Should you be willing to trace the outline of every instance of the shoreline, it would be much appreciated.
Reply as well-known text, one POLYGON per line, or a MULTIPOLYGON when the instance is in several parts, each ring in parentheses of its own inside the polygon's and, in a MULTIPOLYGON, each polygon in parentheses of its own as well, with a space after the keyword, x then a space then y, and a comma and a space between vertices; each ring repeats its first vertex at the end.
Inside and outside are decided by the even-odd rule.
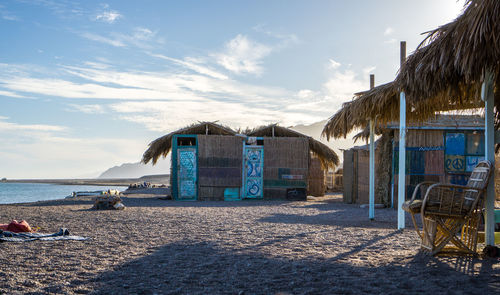
POLYGON ((0 183, 44 183, 48 184, 71 185, 78 185, 113 186, 128 186, 133 183, 143 182, 147 182, 163 184, 169 185, 169 174, 163 174, 161 175, 149 175, 136 178, 93 178, 83 179, 73 178, 65 179, 9 179, 1 180, 0 183))

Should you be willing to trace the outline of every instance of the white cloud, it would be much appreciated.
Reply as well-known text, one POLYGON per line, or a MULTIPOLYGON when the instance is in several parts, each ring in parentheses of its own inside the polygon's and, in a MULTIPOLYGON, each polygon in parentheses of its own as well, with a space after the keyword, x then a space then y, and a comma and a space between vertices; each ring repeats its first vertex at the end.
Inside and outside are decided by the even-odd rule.
POLYGON ((62 131, 67 130, 67 128, 62 126, 53 125, 35 124, 20 124, 8 122, 4 122, 10 118, 6 117, 0 117, 0 131, 62 131))
POLYGON ((374 66, 370 66, 366 67, 362 69, 363 77, 367 76, 375 70, 377 68, 374 66))
POLYGON ((394 29, 391 27, 387 27, 384 32, 384 34, 383 32, 384 36, 388 36, 393 34, 394 33, 394 29))
POLYGON ((0 4, 0 17, 5 20, 10 21, 18 21, 19 19, 19 18, 7 10, 4 6, 0 4))
POLYGON ((237 74, 246 74, 244 73, 259 75, 263 73, 262 59, 271 53, 272 48, 263 44, 251 40, 246 36, 239 34, 236 37, 225 44, 225 51, 222 53, 213 54, 218 64, 230 71, 237 74))
POLYGON ((341 66, 341 64, 332 59, 329 59, 329 68, 332 69, 336 69, 341 66))
POLYGON ((104 107, 102 105, 94 104, 68 104, 69 108, 70 107, 69 111, 75 111, 84 113, 89 114, 101 114, 105 113, 104 107))
POLYGON ((109 9, 109 5, 107 4, 101 4, 102 9, 95 15, 94 20, 99 21, 105 22, 111 24, 118 20, 118 19, 123 18, 123 15, 122 15, 117 11, 109 9))
POLYGON ((10 91, 6 91, 0 90, 0 96, 14 97, 17 98, 26 98, 26 97, 16 93, 10 91))
POLYGON ((202 74, 218 79, 225 80, 229 79, 228 76, 227 76, 212 69, 206 66, 201 65, 196 63, 197 61, 196 59, 190 58, 186 58, 185 60, 181 60, 173 58, 159 54, 151 54, 151 57, 152 56, 173 62, 184 67, 194 71, 198 73, 202 74))
POLYGON ((114 32, 110 33, 109 36, 105 36, 99 35, 94 33, 86 32, 81 33, 81 36, 87 39, 98 42, 118 47, 134 46, 139 48, 148 49, 152 48, 154 43, 163 43, 163 39, 159 38, 156 38, 157 32, 154 32, 146 28, 138 27, 133 29, 133 30, 130 34, 126 34, 114 32))
POLYGON ((267 29, 265 25, 261 24, 253 27, 253 29, 257 32, 263 33, 268 36, 272 37, 279 40, 279 43, 275 46, 273 47, 278 48, 285 48, 294 44, 296 44, 300 42, 299 38, 294 34, 286 34, 278 33, 274 31, 267 29))
POLYGON ((368 74, 374 71, 376 67, 369 66, 362 69, 361 78, 357 73, 350 69, 351 65, 347 65, 346 69, 342 69, 340 63, 330 59, 328 65, 331 70, 332 70, 329 78, 323 85, 323 92, 330 102, 330 105, 326 107, 334 112, 340 107, 343 102, 351 100, 353 96, 353 94, 369 88, 369 84, 368 74))
POLYGON ((85 32, 84 31, 81 36, 87 39, 94 41, 103 43, 117 47, 124 47, 125 45, 122 40, 114 39, 101 36, 93 33, 85 32))

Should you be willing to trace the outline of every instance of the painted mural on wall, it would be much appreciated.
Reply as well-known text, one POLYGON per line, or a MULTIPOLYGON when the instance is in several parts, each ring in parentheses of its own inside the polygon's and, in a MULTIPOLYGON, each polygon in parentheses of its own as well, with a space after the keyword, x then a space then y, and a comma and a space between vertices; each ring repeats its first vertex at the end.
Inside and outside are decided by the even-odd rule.
POLYGON ((179 169, 178 175, 179 179, 179 198, 196 198, 196 150, 191 148, 178 149, 179 169))
POLYGON ((472 171, 479 161, 484 160, 484 134, 482 133, 471 131, 473 132, 449 132, 445 134, 445 170, 449 173, 467 173, 472 171))
POLYGON ((263 197, 263 147, 245 147, 245 164, 246 170, 245 181, 245 185, 246 197, 253 198, 263 197))

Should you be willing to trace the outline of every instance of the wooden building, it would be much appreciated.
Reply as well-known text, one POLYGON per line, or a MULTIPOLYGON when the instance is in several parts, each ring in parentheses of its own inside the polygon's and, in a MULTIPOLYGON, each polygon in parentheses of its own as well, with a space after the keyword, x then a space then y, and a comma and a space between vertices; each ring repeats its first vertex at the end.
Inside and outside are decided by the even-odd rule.
POLYGON ((338 164, 338 156, 325 145, 305 135, 283 127, 272 125, 248 131, 243 134, 239 134, 231 129, 214 123, 203 122, 171 133, 159 138, 151 143, 149 149, 144 153, 143 162, 147 163, 152 160, 153 165, 160 156, 165 156, 172 150, 171 183, 173 198, 177 200, 230 200, 253 199, 305 199, 308 193, 308 183, 310 193, 324 194, 324 182, 319 191, 310 175, 323 179, 322 167, 332 167, 338 164), (320 165, 312 164, 317 160, 320 165))
MULTIPOLYGON (((422 124, 408 125, 406 139, 406 198, 410 198, 416 185, 421 182, 426 181, 445 182, 455 184, 465 184, 473 168, 480 160, 484 159, 484 118, 468 115, 439 115, 434 119, 422 124)), ((387 206, 397 206, 398 182, 398 153, 399 148, 398 139, 398 124, 388 124, 376 130, 382 136, 376 141, 375 165, 376 169, 375 188, 375 203, 381 203, 387 206)), ((344 151, 344 201, 348 203, 357 203, 364 204, 368 203, 368 170, 369 154, 367 146, 361 146, 344 151)), ((364 130, 359 137, 366 137, 368 131, 364 130)))

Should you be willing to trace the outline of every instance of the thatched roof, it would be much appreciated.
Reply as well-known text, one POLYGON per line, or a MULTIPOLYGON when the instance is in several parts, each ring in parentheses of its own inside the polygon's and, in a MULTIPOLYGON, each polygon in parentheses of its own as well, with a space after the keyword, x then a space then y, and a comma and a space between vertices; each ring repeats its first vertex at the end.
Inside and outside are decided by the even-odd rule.
POLYGON ((439 110, 444 106, 451 104, 464 106, 468 104, 480 104, 480 91, 485 69, 490 71, 496 76, 495 87, 495 105, 500 106, 500 0, 469 0, 465 2, 467 7, 462 14, 456 20, 427 33, 427 36, 417 49, 406 61, 402 66, 395 82, 398 88, 405 91, 409 98, 410 103, 417 103, 422 104, 429 110, 439 110))
POLYGON ((484 68, 488 69, 495 74, 496 80, 495 103, 497 107, 496 118, 496 128, 500 127, 500 42, 500 1, 494 0, 469 0, 467 9, 455 21, 428 32, 427 36, 417 49, 403 64, 395 81, 376 87, 371 90, 355 94, 353 100, 344 104, 342 108, 326 124, 323 131, 323 136, 337 138, 344 137, 352 130, 366 127, 370 118, 377 118, 377 125, 399 120, 399 92, 404 89, 407 99, 407 121, 412 122, 424 122, 435 115, 436 111, 459 110, 482 107, 484 103, 480 100, 480 91, 484 68))
POLYGON ((225 135, 234 135, 237 133, 235 131, 227 127, 217 124, 213 122, 201 122, 186 127, 170 133, 157 139, 150 143, 148 148, 143 155, 142 161, 145 165, 152 159, 153 166, 161 156, 166 157, 170 151, 172 147, 172 139, 174 135, 181 134, 225 135))
POLYGON ((368 125, 370 118, 377 118, 377 122, 384 123, 390 122, 399 117, 399 93, 392 82, 374 88, 368 91, 356 93, 352 101, 344 103, 342 107, 336 114, 331 117, 323 129, 322 133, 327 139, 345 137, 351 131, 358 128, 363 128, 368 125))
MULTIPOLYGON (((439 114, 424 122, 414 122, 407 125, 407 129, 422 129, 445 130, 454 129, 458 130, 463 129, 484 129, 484 123, 485 125, 484 117, 477 115, 461 115, 439 114)), ((391 122, 389 123, 376 125, 375 134, 380 134, 388 129, 399 129, 399 122, 391 122)), ((369 126, 366 126, 364 129, 353 137, 354 141, 361 140, 368 140, 370 135, 369 126)))
POLYGON ((318 157, 321 162, 322 166, 325 168, 329 167, 333 168, 339 164, 339 159, 337 155, 334 151, 324 144, 316 140, 311 137, 291 129, 279 126, 276 124, 271 124, 271 125, 260 127, 253 130, 245 131, 246 135, 250 136, 259 137, 303 137, 308 138, 309 142, 309 149, 318 157))

